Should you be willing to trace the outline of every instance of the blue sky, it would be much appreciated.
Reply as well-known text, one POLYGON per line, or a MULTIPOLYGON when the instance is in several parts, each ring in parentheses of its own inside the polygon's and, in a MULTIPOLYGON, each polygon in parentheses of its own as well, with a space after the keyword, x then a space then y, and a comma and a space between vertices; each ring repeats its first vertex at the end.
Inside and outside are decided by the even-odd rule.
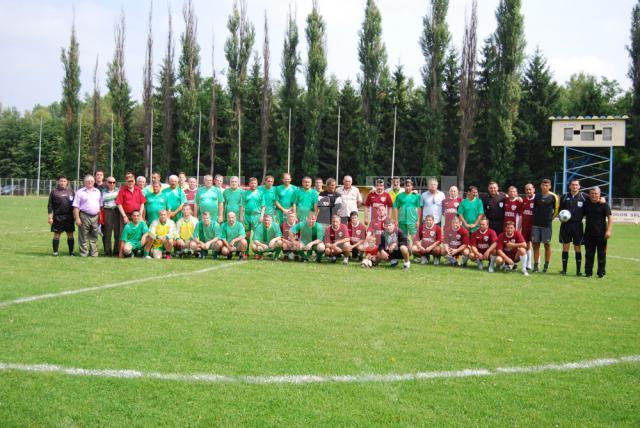
MULTIPOLYGON (((69 30, 74 7, 80 50, 82 93, 91 92, 94 62, 99 58, 99 80, 105 93, 106 65, 113 55, 113 28, 122 8, 125 12, 127 25, 125 53, 126 69, 134 98, 140 100, 149 1, 136 0, 125 1, 87 0, 73 2, 58 0, 0 0, 0 57, 3 63, 0 69, 0 102, 3 107, 14 106, 21 110, 29 109, 37 103, 46 104, 60 99, 63 72, 60 60, 60 48, 68 46, 69 30)), ((628 43, 631 11, 636 0, 615 0, 607 2, 592 0, 523 0, 527 54, 532 53, 538 45, 548 59, 557 81, 564 82, 573 74, 581 71, 618 80, 623 88, 629 88, 630 82, 626 75, 629 61, 625 47, 628 43)), ((387 48, 389 65, 403 64, 406 73, 416 79, 420 79, 420 68, 424 62, 418 44, 423 18, 428 8, 428 0, 378 0, 383 20, 383 38, 387 48)), ((319 0, 320 9, 327 23, 328 71, 342 80, 348 79, 356 80, 359 70, 357 55, 358 32, 362 21, 364 0, 319 0)), ((198 37, 201 48, 201 72, 206 76, 212 72, 211 57, 212 40, 215 33, 215 70, 223 79, 226 66, 223 49, 227 35, 226 21, 233 4, 232 0, 194 0, 198 23, 198 37)), ((269 19, 272 73, 275 79, 280 77, 280 59, 289 0, 248 0, 249 17, 256 27, 256 49, 261 52, 265 9, 269 19)), ((178 35, 184 27, 182 16, 182 1, 155 0, 153 19, 155 73, 166 43, 168 9, 173 14, 174 34, 178 35)), ((464 27, 465 14, 472 0, 450 0, 448 21, 454 45, 460 49, 464 27)), ((479 44, 495 29, 495 10, 499 0, 479 0, 479 44)), ((311 0, 299 0, 294 4, 301 37, 300 52, 305 63, 304 19, 311 8, 311 0)))

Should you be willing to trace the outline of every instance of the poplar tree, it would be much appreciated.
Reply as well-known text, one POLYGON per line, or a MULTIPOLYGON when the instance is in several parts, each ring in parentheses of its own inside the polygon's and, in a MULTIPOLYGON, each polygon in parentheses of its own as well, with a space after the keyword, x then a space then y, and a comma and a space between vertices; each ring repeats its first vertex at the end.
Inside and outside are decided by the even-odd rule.
POLYGON ((98 57, 96 60, 93 77, 93 93, 91 98, 92 108, 92 118, 91 141, 91 148, 92 168, 93 174, 97 170, 99 153, 102 143, 101 120, 101 98, 99 84, 97 76, 98 66, 98 57))
POLYGON ((270 81, 270 56, 268 30, 267 14, 265 9, 264 33, 263 56, 263 77, 262 94, 260 106, 260 136, 262 159, 262 182, 267 174, 269 137, 271 106, 271 101, 272 93, 270 81))
POLYGON ((150 6, 148 20, 148 32, 146 44, 145 61, 143 71, 143 97, 142 97, 144 113, 144 128, 143 132, 144 136, 144 166, 145 176, 150 177, 152 172, 150 169, 151 157, 151 143, 153 131, 152 127, 153 101, 152 97, 153 89, 153 57, 152 18, 152 3, 150 6))
POLYGON ((75 176, 75 148, 77 144, 78 124, 78 118, 80 106, 79 94, 80 86, 79 45, 76 37, 75 24, 74 19, 71 29, 71 34, 68 49, 61 48, 61 60, 64 70, 64 77, 62 83, 63 96, 61 104, 64 116, 64 142, 62 152, 62 165, 64 173, 70 178, 75 176))
POLYGON ((175 122, 176 110, 176 78, 174 62, 175 60, 175 49, 173 37, 171 13, 169 10, 168 17, 168 34, 164 57, 160 66, 159 77, 159 85, 156 97, 158 101, 158 113, 153 121, 161 126, 160 139, 160 144, 156 145, 158 149, 154 151, 158 156, 153 155, 157 164, 166 171, 177 169, 177 165, 175 153, 176 149, 175 122))

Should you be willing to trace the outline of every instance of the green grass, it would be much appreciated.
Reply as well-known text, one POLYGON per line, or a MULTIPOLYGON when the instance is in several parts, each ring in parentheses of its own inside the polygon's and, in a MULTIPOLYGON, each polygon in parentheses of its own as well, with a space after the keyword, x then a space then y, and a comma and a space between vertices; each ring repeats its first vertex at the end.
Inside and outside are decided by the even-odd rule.
MULTIPOLYGON (((382 267, 367 272, 353 265, 251 262, 221 270, 0 308, 0 362, 32 364, 44 363, 95 369, 132 369, 170 373, 210 373, 236 375, 406 373, 422 371, 521 366, 640 354, 640 262, 610 258, 605 280, 557 276, 560 256, 557 243, 549 275, 492 274, 466 269, 413 265, 409 272, 382 267)), ((210 384, 145 380, 107 379, 0 371, 0 419, 3 425, 228 425, 553 425, 640 425, 640 365, 631 363, 597 369, 397 383, 278 385, 210 384)), ((0 229, 6 232, 0 243, 0 301, 50 292, 95 286, 134 278, 195 270, 228 262, 191 260, 155 261, 51 257, 45 199, 4 197, 0 201, 0 229)), ((616 225, 609 249, 609 255, 639 258, 640 227, 616 225)))

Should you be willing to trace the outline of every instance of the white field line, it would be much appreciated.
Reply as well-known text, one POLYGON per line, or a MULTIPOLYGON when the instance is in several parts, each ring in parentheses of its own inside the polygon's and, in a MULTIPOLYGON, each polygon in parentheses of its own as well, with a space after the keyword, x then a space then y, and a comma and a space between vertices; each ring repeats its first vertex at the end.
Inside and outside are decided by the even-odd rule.
POLYGON ((237 266, 246 262, 238 262, 236 263, 227 263, 207 268, 191 271, 181 272, 142 278, 138 278, 115 283, 79 289, 68 290, 56 293, 49 293, 24 297, 12 300, 0 301, 0 308, 18 304, 34 302, 34 301, 74 295, 107 289, 141 284, 146 282, 190 275, 195 275, 237 266))
POLYGON ((629 363, 640 363, 640 355, 631 355, 614 358, 606 358, 559 364, 550 364, 533 366, 511 367, 501 367, 494 369, 469 369, 453 371, 438 371, 397 374, 318 375, 238 376, 230 376, 204 373, 196 374, 163 373, 157 372, 145 372, 136 370, 98 369, 75 368, 46 364, 26 364, 0 363, 0 371, 10 371, 104 378, 131 379, 145 379, 182 382, 257 384, 261 385, 278 384, 350 383, 380 383, 475 377, 494 376, 506 374, 522 374, 589 369, 629 363))
POLYGON ((611 255, 607 254, 607 258, 617 259, 630 261, 639 262, 640 262, 640 258, 627 257, 611 255))

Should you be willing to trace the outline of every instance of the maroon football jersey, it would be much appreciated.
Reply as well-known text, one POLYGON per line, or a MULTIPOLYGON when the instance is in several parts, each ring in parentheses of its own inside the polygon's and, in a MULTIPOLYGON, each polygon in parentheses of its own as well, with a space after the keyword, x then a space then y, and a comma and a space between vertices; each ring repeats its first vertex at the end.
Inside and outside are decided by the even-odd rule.
POLYGON ((459 248, 463 245, 469 245, 469 234, 467 230, 461 227, 458 230, 448 229, 444 232, 445 236, 444 241, 450 248, 455 249, 459 248))
POLYGON ((499 235, 497 248, 505 253, 509 258, 513 259, 517 253, 517 248, 508 248, 507 245, 509 243, 525 243, 524 238, 520 232, 516 230, 512 236, 508 237, 504 231, 499 235))
POLYGON ((379 194, 374 190, 368 194, 365 202, 365 206, 369 207, 371 216, 376 216, 376 208, 381 205, 385 206, 388 210, 393 207, 393 201, 391 197, 387 192, 383 192, 379 194))
POLYGON ((470 245, 477 248, 479 251, 484 253, 493 243, 497 241, 498 238, 496 234, 492 229, 488 228, 483 234, 479 228, 471 235, 470 245))
MULTIPOLYGON (((281 228, 282 236, 285 239, 290 240, 289 231, 294 225, 295 227, 295 222, 293 225, 289 225, 286 221, 281 224, 281 228)), ((300 238, 300 234, 299 232, 295 235, 298 239, 300 238)))
POLYGON ((522 216, 522 228, 523 230, 532 228, 533 222, 534 211, 535 201, 534 203, 535 196, 530 199, 525 197, 523 201, 522 216))
POLYGON ((349 237, 349 232, 347 226, 344 224, 340 224, 337 230, 334 230, 330 224, 326 229, 324 235, 324 243, 334 243, 345 238, 349 237))
POLYGON ((356 244, 365 239, 366 237, 366 227, 361 223, 354 227, 350 221, 348 224, 349 235, 351 239, 350 241, 352 245, 356 244))
POLYGON ((423 248, 427 248, 437 242, 442 241, 442 231, 440 227, 435 224, 429 229, 424 222, 416 235, 415 239, 420 242, 423 248))
POLYGON ((463 198, 452 199, 448 197, 443 200, 442 205, 443 210, 444 226, 448 229, 450 229, 453 218, 457 217, 458 208, 463 198))
POLYGON ((504 200, 504 222, 511 221, 515 223, 516 229, 520 229, 521 225, 521 218, 524 206, 524 201, 520 201, 517 199, 512 201, 508 198, 504 200))
POLYGON ((379 245, 380 243, 380 238, 384 230, 384 222, 387 218, 385 217, 381 219, 376 217, 376 218, 372 219, 368 229, 367 232, 375 235, 376 237, 376 244, 379 245))

